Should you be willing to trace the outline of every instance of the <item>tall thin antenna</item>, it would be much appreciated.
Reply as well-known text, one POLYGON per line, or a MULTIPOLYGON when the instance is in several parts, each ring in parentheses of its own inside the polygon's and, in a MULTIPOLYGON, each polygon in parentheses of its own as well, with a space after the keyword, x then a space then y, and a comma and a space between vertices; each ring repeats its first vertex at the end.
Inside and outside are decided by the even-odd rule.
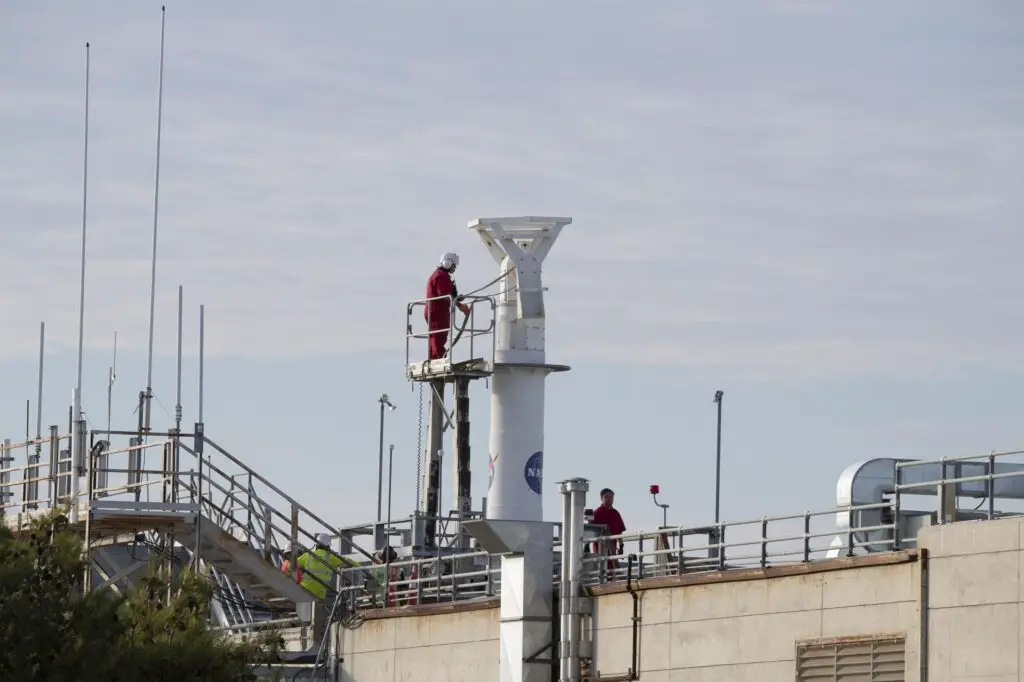
POLYGON ((117 337, 118 331, 114 330, 113 354, 112 363, 109 369, 108 384, 107 426, 107 438, 110 439, 110 435, 112 406, 112 392, 113 386, 116 380, 116 365, 117 343, 117 337))
POLYGON ((204 402, 203 398, 204 390, 204 345, 205 305, 200 305, 199 345, 199 371, 198 386, 199 390, 198 401, 198 423, 203 424, 203 412, 204 402))
POLYGON ((152 379, 154 333, 155 298, 156 266, 157 252, 160 164, 162 121, 162 108, 164 61, 164 45, 166 10, 165 5, 162 9, 159 77, 158 96, 157 138, 156 149, 152 250, 149 328, 147 379, 145 402, 144 431, 148 433, 150 429, 151 417, 152 379))
POLYGON ((88 166, 89 118, 90 64, 90 46, 87 41, 86 46, 85 118, 84 127, 83 193, 82 208, 82 238, 81 261, 80 296, 77 376, 76 390, 80 395, 82 384, 83 346, 84 334, 85 269, 86 265, 87 206, 88 166))
POLYGON ((83 465, 85 458, 85 432, 82 412, 81 397, 84 333, 85 270, 86 266, 87 204, 88 170, 89 109, 90 73, 90 44, 86 42, 85 111, 83 170, 82 235, 78 353, 77 381, 73 396, 73 414, 71 490, 73 503, 70 510, 70 523, 76 524, 78 519, 79 471, 75 468, 83 465))
POLYGON ((41 433, 41 427, 42 421, 41 414, 43 391, 45 328, 45 322, 41 322, 40 327, 39 361, 38 368, 37 416, 36 425, 36 437, 37 441, 35 451, 38 456, 41 451, 41 433))
POLYGON ((178 302, 177 369, 177 396, 175 409, 176 431, 180 434, 182 414, 181 394, 182 378, 182 342, 183 320, 183 286, 179 284, 178 291, 178 302))

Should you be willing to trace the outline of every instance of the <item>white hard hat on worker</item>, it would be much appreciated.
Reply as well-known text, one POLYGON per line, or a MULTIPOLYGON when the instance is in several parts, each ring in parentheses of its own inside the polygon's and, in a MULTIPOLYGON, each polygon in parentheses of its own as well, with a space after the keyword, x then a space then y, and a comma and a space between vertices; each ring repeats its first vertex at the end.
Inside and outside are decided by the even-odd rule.
POLYGON ((453 272, 459 264, 459 256, 453 252, 446 252, 440 259, 440 267, 450 272, 453 272))

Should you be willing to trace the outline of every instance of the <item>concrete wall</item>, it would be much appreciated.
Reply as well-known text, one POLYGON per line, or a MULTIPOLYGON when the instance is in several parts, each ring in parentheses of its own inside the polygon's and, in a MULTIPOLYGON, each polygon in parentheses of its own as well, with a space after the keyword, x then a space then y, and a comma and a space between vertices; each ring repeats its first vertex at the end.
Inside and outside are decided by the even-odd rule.
POLYGON ((1024 604, 1021 593, 1023 563, 1021 559, 1024 525, 1019 518, 989 521, 964 522, 926 528, 919 535, 918 542, 927 554, 928 648, 929 682, 958 682, 964 680, 995 682, 1018 681, 1024 673, 1024 651, 1021 626, 1024 621, 1024 604))
MULTIPOLYGON (((640 594, 641 635, 639 651, 641 682, 791 682, 794 678, 797 641, 885 634, 905 634, 907 682, 1016 681, 1024 678, 1024 600, 1020 591, 1024 578, 1024 520, 1016 518, 994 521, 966 522, 926 528, 919 535, 920 553, 907 552, 718 575, 696 575, 646 581, 640 594), (922 654, 928 662, 927 679, 920 676, 922 654)), ((423 607, 405 616, 375 618, 344 634, 344 680, 354 682, 480 682, 498 680, 498 609, 492 606, 466 611, 464 605, 452 604, 441 607, 423 607)), ((594 613, 589 633, 595 647, 595 665, 602 676, 620 676, 630 667, 632 599, 619 584, 595 588, 594 613)))
POLYGON ((344 630, 342 643, 343 669, 342 682, 461 682, 498 681, 499 647, 498 633, 499 621, 497 603, 492 601, 487 608, 474 610, 434 609, 423 607, 422 611, 431 615, 415 615, 369 619, 356 629, 344 630))
MULTIPOLYGON (((881 634, 907 633, 907 668, 917 671, 919 646, 915 634, 919 629, 920 568, 908 555, 901 563, 866 565, 855 560, 776 569, 772 577, 747 574, 748 580, 725 582, 704 582, 641 592, 639 664, 642 682, 666 682, 680 680, 691 682, 792 682, 795 677, 795 653, 798 640, 881 634)), ((594 619, 596 646, 595 666, 602 677, 624 674, 630 668, 632 596, 621 593, 598 597, 594 619)), ((710 577, 692 576, 693 581, 707 581, 710 577)), ((908 673, 907 680, 918 679, 908 673)))
MULTIPOLYGON (((878 634, 907 634, 908 669, 917 670, 920 587, 920 570, 914 554, 898 554, 879 558, 829 561, 802 566, 735 572, 722 576, 692 576, 644 582, 641 603, 640 668, 643 682, 667 682, 674 680, 749 682, 793 681, 795 674, 795 647, 798 640, 878 634)), ((374 618, 343 635, 345 682, 477 682, 498 679, 498 611, 495 607, 460 612, 457 605, 448 605, 446 613, 374 618)), ((630 667, 632 599, 619 585, 602 587, 594 598, 594 614, 589 632, 596 646, 595 664, 602 677, 623 674, 630 667)))

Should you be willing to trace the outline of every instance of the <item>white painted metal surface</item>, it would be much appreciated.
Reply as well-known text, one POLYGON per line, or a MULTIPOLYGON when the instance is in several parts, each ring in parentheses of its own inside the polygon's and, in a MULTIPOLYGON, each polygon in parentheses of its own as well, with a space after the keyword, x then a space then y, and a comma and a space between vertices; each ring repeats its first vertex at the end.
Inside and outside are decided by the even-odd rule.
POLYGON ((484 520, 469 521, 464 525, 486 551, 501 556, 501 588, 499 646, 500 651, 499 682, 552 682, 551 665, 548 661, 553 651, 553 586, 552 582, 553 550, 552 540, 554 523, 484 520))
POLYGON ((541 522, 543 518, 542 498, 544 446, 544 379, 551 371, 565 371, 567 367, 546 364, 545 351, 545 312, 541 271, 543 262, 564 226, 572 222, 568 217, 518 217, 482 219, 470 223, 470 228, 476 230, 497 262, 503 275, 497 300, 496 342, 492 380, 491 423, 489 444, 490 480, 487 498, 487 518, 541 522))

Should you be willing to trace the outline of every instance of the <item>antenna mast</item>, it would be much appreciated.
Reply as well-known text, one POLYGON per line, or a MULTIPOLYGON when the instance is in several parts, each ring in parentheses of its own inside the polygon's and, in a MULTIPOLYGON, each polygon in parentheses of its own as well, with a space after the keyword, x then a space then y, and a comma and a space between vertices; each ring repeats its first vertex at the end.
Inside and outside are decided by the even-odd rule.
POLYGON ((158 224, 161 137, 162 125, 162 107, 164 64, 164 45, 166 10, 166 6, 162 7, 158 100, 157 134, 156 151, 152 249, 148 352, 147 381, 145 397, 143 431, 147 434, 150 430, 151 418, 152 378, 154 331, 155 295, 158 224))
POLYGON ((113 356, 112 363, 109 369, 108 384, 107 427, 107 439, 110 439, 111 420, 112 404, 112 391, 116 376, 117 331, 115 329, 114 333, 113 356))
POLYGON ((182 344, 183 322, 183 285, 178 285, 178 307, 177 352, 177 393, 175 411, 175 428, 177 434, 181 432, 182 407, 181 400, 182 370, 182 344))
POLYGON ((87 209, 88 165, 90 66, 90 46, 87 41, 86 46, 85 103, 83 172, 82 235, 78 350, 77 381, 73 396, 73 408, 74 430, 72 434, 72 456, 71 487, 72 503, 69 516, 72 524, 78 523, 78 504, 80 469, 85 463, 85 432, 81 401, 84 330, 85 277, 86 261, 87 209))
POLYGON ((39 350, 38 381, 37 406, 36 435, 35 454, 36 458, 35 463, 38 463, 41 455, 41 427, 42 421, 41 414, 43 391, 44 350, 45 336, 45 322, 41 322, 40 327, 40 346, 39 350))

